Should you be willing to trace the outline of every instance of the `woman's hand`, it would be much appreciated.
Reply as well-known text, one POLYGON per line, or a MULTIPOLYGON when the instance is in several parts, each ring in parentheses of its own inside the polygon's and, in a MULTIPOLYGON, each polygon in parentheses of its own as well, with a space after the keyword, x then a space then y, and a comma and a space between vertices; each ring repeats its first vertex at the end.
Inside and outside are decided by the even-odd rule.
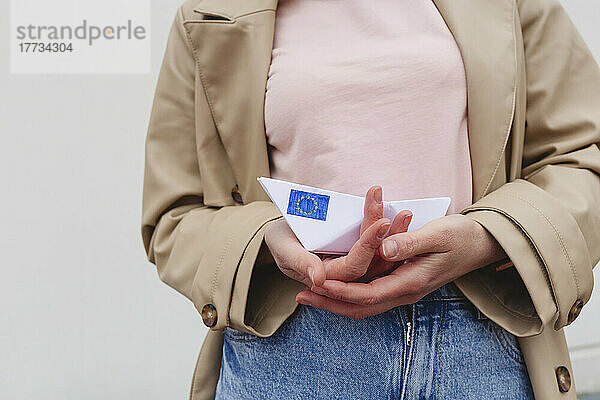
POLYGON ((385 239, 379 249, 380 258, 392 262, 407 260, 391 273, 367 283, 326 279, 320 287, 307 288, 298 294, 296 299, 299 303, 307 304, 356 319, 360 319, 381 313, 400 305, 412 304, 434 290, 465 274, 506 257, 504 251, 490 233, 477 222, 461 214, 454 214, 432 221, 416 231, 394 234, 385 239))
POLYGON ((269 223, 265 233, 265 241, 274 260, 279 268, 284 274, 293 279, 303 283, 309 287, 322 284, 326 278, 324 266, 321 259, 317 255, 305 250, 292 231, 285 220, 281 219, 269 223))
MULTIPOLYGON (((400 263, 393 261, 387 261, 380 257, 378 251, 375 251, 368 265, 353 265, 348 262, 349 258, 341 257, 341 260, 329 262, 336 257, 325 258, 326 275, 327 279, 346 281, 353 281, 368 282, 380 275, 395 269, 400 263)), ((383 216, 382 188, 379 186, 372 186, 366 193, 363 213, 364 217, 360 229, 360 235, 361 237, 370 226, 378 222, 383 216)), ((396 215, 387 232, 387 236, 399 233, 406 232, 412 218, 412 213, 408 210, 404 210, 396 215)), ((371 249, 364 250, 370 253, 371 249)))
POLYGON ((373 186, 368 191, 365 199, 364 216, 360 231, 360 237, 346 256, 322 257, 305 250, 285 221, 279 220, 270 223, 265 234, 265 241, 275 261, 282 272, 289 277, 303 283, 308 287, 319 286, 327 279, 350 281, 360 278, 369 280, 376 276, 391 270, 397 263, 393 261, 385 261, 378 254, 380 245, 387 233, 392 234, 406 231, 412 215, 407 211, 398 214, 392 223, 386 218, 382 218, 383 211, 381 187, 373 186))

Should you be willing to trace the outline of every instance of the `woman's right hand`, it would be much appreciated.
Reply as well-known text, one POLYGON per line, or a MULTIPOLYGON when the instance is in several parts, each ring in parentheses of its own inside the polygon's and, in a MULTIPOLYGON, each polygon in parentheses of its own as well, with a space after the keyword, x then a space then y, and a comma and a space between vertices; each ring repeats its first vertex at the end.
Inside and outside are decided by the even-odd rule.
POLYGON ((279 219, 269 223, 265 233, 265 241, 275 262, 283 273, 289 277, 304 284, 309 287, 316 285, 321 285, 326 279, 324 266, 319 256, 308 251, 302 246, 284 219, 279 219))
POLYGON ((393 269, 394 264, 380 259, 378 249, 381 242, 387 235, 406 231, 412 215, 407 211, 401 211, 395 218, 392 224, 388 218, 382 218, 383 212, 381 186, 372 186, 368 191, 365 198, 364 217, 361 227, 359 240, 355 243, 347 255, 331 257, 322 259, 317 255, 308 251, 303 247, 285 221, 281 219, 269 223, 265 235, 265 241, 275 261, 282 272, 289 277, 303 283, 308 287, 321 286, 326 279, 350 281, 369 275, 375 276, 393 269))

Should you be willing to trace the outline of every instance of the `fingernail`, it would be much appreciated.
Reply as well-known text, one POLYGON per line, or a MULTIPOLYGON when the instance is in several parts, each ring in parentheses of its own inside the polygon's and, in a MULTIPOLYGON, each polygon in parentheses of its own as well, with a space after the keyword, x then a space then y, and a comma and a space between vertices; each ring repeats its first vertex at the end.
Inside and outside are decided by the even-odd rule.
POLYGON ((393 240, 387 240, 382 242, 382 247, 385 258, 392 258, 396 256, 398 251, 398 247, 396 242, 393 240))
POLYGON ((390 224, 391 223, 387 222, 380 227, 377 234, 378 238, 379 239, 383 239, 385 236, 390 226, 390 224))
POLYGON ((302 296, 297 296, 296 299, 297 302, 303 304, 307 304, 307 303, 306 299, 302 296))
POLYGON ((411 217, 412 217, 412 213, 409 213, 409 214, 405 216, 403 222, 403 226, 404 230, 407 230, 409 225, 410 225, 411 217))
POLYGON ((381 204, 382 202, 382 189, 383 188, 379 187, 375 190, 374 197, 377 204, 381 204))
POLYGON ((308 273, 311 280, 313 286, 315 285, 314 280, 314 271, 312 267, 308 267, 308 273))

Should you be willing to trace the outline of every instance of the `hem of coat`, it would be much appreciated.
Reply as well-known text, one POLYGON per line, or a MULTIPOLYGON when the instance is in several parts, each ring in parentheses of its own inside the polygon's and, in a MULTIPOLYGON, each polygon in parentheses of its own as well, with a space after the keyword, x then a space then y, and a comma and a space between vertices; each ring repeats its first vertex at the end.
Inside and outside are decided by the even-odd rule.
POLYGON ((572 368, 569 352, 563 329, 557 331, 553 329, 553 325, 547 325, 539 335, 518 338, 520 347, 526 364, 535 399, 577 400, 574 372, 572 368), (569 370, 571 377, 571 386, 568 392, 564 393, 559 391, 555 369, 560 366, 564 366, 569 370))
POLYGON ((203 342, 196 364, 193 375, 190 391, 190 400, 214 400, 216 395, 216 390, 220 374, 222 355, 222 351, 224 340, 224 331, 208 330, 203 342))

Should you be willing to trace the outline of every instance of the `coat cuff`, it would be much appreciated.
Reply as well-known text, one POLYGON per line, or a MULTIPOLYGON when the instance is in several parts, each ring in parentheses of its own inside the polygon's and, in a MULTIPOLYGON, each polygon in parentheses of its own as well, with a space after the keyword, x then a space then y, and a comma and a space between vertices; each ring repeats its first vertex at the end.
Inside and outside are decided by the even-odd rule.
POLYGON ((262 241, 266 223, 277 218, 281 215, 277 209, 271 202, 259 201, 239 207, 240 213, 230 212, 225 219, 219 219, 219 229, 214 229, 205 244, 199 243, 197 244, 211 250, 205 252, 202 258, 192 285, 191 298, 197 310, 202 314, 203 307, 212 305, 216 310, 216 323, 209 327, 213 330, 224 330, 230 323, 230 305, 237 273, 240 266, 245 266, 251 258, 256 258, 256 245, 262 241))
POLYGON ((235 329, 263 337, 271 336, 279 327, 294 311, 298 304, 295 299, 297 293, 304 289, 304 284, 290 278, 282 273, 272 258, 264 240, 264 232, 267 228, 268 222, 253 239, 243 257, 235 280, 230 311, 230 325, 235 329), (258 258, 270 260, 270 262, 261 263, 258 258), (264 257, 258 257, 260 252, 264 257))
POLYGON ((460 212, 477 221, 489 231, 503 248, 516 268, 498 272, 488 266, 464 276, 456 282, 466 296, 485 314, 509 331, 518 336, 526 336, 539 333, 544 325, 551 323, 558 330, 573 321, 569 316, 576 304, 589 301, 593 284, 592 265, 585 238, 573 216, 551 195, 532 183, 522 179, 517 179, 500 187, 460 212))

